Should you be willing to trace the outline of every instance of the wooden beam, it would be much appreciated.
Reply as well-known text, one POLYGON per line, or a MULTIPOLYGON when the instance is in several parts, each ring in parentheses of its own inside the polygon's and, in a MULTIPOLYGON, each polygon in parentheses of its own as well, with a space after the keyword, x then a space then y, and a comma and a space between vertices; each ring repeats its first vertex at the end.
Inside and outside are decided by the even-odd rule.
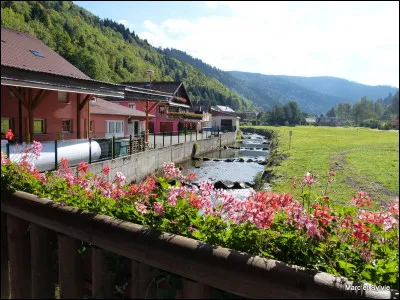
POLYGON ((131 260, 131 291, 130 299, 154 299, 155 293, 155 289, 156 285, 153 281, 152 270, 154 269, 150 266, 134 260, 131 260))
POLYGON ((8 246, 7 229, 6 218, 6 214, 2 212, 1 213, 1 299, 9 299, 10 293, 10 278, 9 267, 8 246))
POLYGON ((25 99, 24 94, 15 87, 13 86, 8 86, 9 90, 14 94, 17 99, 23 103, 26 108, 28 108, 28 105, 25 99))
POLYGON ((81 275, 82 275, 82 271, 80 267, 78 255, 79 241, 70 237, 62 235, 58 235, 59 266, 60 299, 82 299, 83 295, 83 283, 81 275))
POLYGON ((11 294, 11 299, 31 299, 31 277, 30 244, 30 238, 28 230, 29 223, 22 219, 7 214, 8 247, 10 272, 11 294))
POLYGON ((80 104, 79 102, 79 110, 81 111, 88 102, 94 95, 92 94, 88 94, 83 100, 80 104))
POLYGON ((76 94, 77 102, 76 116, 77 118, 77 139, 80 139, 81 137, 81 130, 80 113, 80 95, 79 93, 76 94))
POLYGON ((105 292, 106 284, 106 275, 104 263, 104 252, 102 248, 92 247, 92 299, 102 299, 106 298, 105 292))
POLYGON ((26 93, 27 101, 28 105, 28 109, 29 127, 29 133, 30 137, 29 138, 29 142, 32 142, 34 139, 34 121, 32 103, 32 93, 31 89, 28 89, 26 93))
POLYGON ((30 234, 31 242, 32 286, 32 299, 55 299, 55 291, 54 276, 52 266, 51 254, 52 250, 50 243, 51 241, 50 236, 52 232, 45 228, 34 224, 31 224, 30 234))
POLYGON ((40 103, 53 91, 47 90, 41 90, 36 96, 33 101, 32 108, 33 110, 37 108, 40 103))
POLYGON ((23 130, 22 125, 23 127, 22 116, 22 101, 18 101, 18 118, 19 134, 19 142, 22 143, 23 141, 23 130))

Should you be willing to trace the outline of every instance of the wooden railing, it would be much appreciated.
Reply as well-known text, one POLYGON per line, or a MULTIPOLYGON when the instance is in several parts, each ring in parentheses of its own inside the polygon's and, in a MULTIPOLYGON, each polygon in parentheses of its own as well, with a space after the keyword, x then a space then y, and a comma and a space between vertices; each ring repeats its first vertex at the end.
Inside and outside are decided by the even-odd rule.
POLYGON ((151 268, 158 268, 184 277, 182 290, 177 298, 186 299, 205 299, 210 297, 210 286, 238 295, 249 298, 375 298, 383 299, 398 298, 398 291, 378 291, 368 284, 351 282, 329 274, 310 271, 274 260, 261 258, 225 248, 214 246, 181 236, 165 233, 161 234, 139 225, 102 215, 95 215, 76 208, 65 206, 21 191, 13 194, 1 193, 1 267, 1 290, 2 298, 8 298, 11 291, 11 298, 55 298, 55 281, 58 281, 60 298, 82 298, 84 288, 82 267, 77 253, 78 245, 83 241, 91 245, 91 288, 93 298, 103 298, 106 294, 107 281, 104 270, 104 250, 123 256, 131 259, 131 272, 130 297, 134 299, 149 297, 148 288, 151 281, 151 268), (50 256, 52 247, 58 248, 58 279, 54 278, 53 264, 50 256))

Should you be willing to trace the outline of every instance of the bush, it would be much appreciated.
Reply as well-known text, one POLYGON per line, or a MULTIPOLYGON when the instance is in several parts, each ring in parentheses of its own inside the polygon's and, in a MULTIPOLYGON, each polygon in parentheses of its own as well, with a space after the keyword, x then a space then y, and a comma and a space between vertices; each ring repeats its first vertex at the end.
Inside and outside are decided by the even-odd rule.
POLYGON ((344 127, 351 127, 352 125, 350 121, 346 121, 344 124, 344 127))
POLYGON ((381 130, 389 130, 393 129, 392 123, 388 121, 385 122, 380 124, 378 128, 381 130))
POLYGON ((375 119, 367 119, 360 123, 360 127, 368 127, 373 129, 378 128, 379 124, 379 121, 375 119))

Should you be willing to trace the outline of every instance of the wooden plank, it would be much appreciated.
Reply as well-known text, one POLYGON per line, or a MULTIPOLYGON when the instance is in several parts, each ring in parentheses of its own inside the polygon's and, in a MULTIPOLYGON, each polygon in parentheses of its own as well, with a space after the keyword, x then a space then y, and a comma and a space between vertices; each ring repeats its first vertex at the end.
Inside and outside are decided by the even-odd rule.
POLYGON ((101 249, 96 247, 92 247, 92 297, 95 299, 103 299, 105 298, 105 294, 106 276, 104 266, 104 251, 101 249))
POLYGON ((207 285, 198 282, 192 281, 188 279, 182 278, 182 286, 181 299, 209 299, 210 297, 210 287, 207 285))
POLYGON ((131 260, 131 299, 152 299, 155 295, 155 283, 153 282, 152 271, 153 268, 151 266, 138 262, 134 260, 131 260))
POLYGON ((51 232, 44 228, 34 224, 31 224, 30 233, 31 242, 32 286, 32 297, 35 299, 55 299, 55 291, 54 276, 52 268, 52 248, 50 242, 50 238, 51 232))
POLYGON ((8 299, 10 295, 10 283, 9 270, 8 251, 8 247, 6 214, 2 212, 1 215, 1 299, 8 299))
POLYGON ((30 249, 30 238, 28 230, 29 223, 23 220, 7 214, 8 251, 9 257, 11 296, 12 299, 30 299, 32 286, 31 283, 31 272, 30 249))
POLYGON ((16 192, 10 195, 3 192, 1 196, 1 210, 7 214, 11 214, 58 232, 100 247, 105 250, 175 274, 247 298, 292 298, 296 299, 313 298, 355 298, 390 299, 399 292, 395 290, 379 290, 370 284, 353 282, 344 278, 340 279, 330 274, 322 272, 311 272, 302 267, 292 266, 279 261, 264 258, 222 247, 212 245, 174 234, 160 233, 142 226, 103 215, 95 215, 77 208, 68 207, 24 192, 16 192), (356 289, 361 285, 366 288, 361 295, 356 289))
POLYGON ((77 250, 79 249, 80 243, 79 241, 75 239, 68 236, 62 235, 58 235, 59 263, 59 274, 60 294, 60 298, 65 299, 76 299, 83 298, 83 285, 81 268, 80 267, 78 254, 77 250))

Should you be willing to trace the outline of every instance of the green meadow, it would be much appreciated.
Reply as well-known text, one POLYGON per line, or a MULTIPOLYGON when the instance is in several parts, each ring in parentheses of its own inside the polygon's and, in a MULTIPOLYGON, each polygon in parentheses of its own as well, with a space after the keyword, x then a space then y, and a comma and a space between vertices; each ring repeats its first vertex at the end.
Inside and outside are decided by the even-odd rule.
POLYGON ((290 156, 278 166, 274 167, 274 178, 272 182, 272 191, 282 193, 291 192, 298 197, 302 193, 298 186, 294 190, 290 181, 296 178, 300 181, 306 172, 318 174, 317 179, 321 183, 315 187, 314 192, 319 192, 324 189, 328 171, 334 170, 336 181, 328 187, 328 192, 333 200, 344 203, 350 200, 355 193, 360 190, 368 192, 373 199, 380 202, 393 200, 399 193, 399 132, 381 131, 365 128, 323 127, 308 126, 286 127, 262 126, 253 126, 253 127, 273 130, 278 134, 280 150, 290 156), (289 134, 292 130, 291 142, 289 134))

